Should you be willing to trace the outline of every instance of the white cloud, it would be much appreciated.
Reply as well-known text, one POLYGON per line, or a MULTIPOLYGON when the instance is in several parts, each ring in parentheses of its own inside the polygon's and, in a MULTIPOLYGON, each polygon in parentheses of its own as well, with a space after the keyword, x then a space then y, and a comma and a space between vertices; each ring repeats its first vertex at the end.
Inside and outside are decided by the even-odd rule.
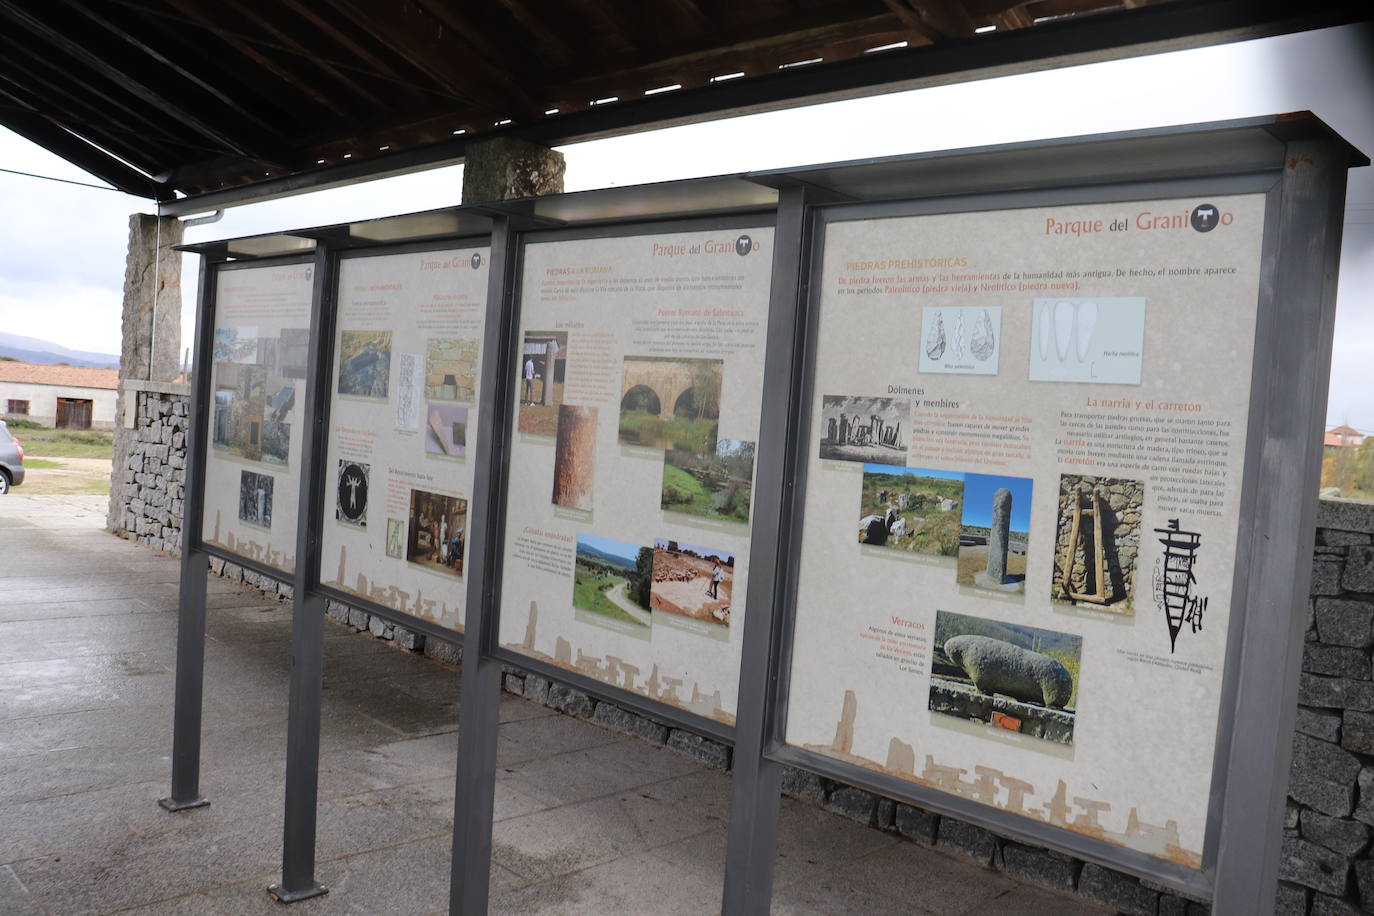
POLYGON ((0 280, 0 327, 10 333, 52 341, 68 348, 114 354, 121 353, 122 290, 89 284, 59 276, 45 281, 29 281, 16 283, 0 280), (60 323, 54 321, 53 315, 61 316, 60 323))

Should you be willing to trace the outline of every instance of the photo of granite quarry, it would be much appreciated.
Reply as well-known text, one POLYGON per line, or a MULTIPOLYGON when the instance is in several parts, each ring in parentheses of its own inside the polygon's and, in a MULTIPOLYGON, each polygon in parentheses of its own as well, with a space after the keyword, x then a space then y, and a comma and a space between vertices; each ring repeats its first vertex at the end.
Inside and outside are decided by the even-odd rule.
POLYGON ((944 611, 937 611, 928 704, 931 713, 984 724, 988 728, 1013 732, 1065 745, 1073 744, 1082 644, 1080 636, 944 611))

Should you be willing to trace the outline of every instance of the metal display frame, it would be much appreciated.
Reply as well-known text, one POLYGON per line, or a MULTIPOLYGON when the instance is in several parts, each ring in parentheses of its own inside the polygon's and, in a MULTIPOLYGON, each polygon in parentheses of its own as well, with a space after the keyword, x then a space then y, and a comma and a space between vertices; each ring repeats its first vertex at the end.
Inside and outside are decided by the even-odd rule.
POLYGON ((314 877, 325 602, 333 600, 463 647, 450 906, 455 915, 487 912, 502 670, 513 667, 734 747, 734 771, 722 910, 727 914, 767 913, 770 903, 783 773, 789 765, 1137 875, 1196 896, 1212 896, 1216 914, 1260 913, 1273 903, 1304 620, 1300 608, 1308 586, 1321 427, 1329 368, 1346 169, 1368 161, 1311 115, 1292 115, 898 157, 468 206, 355 224, 186 246, 201 256, 195 367, 189 409, 171 794, 159 804, 175 812, 208 804, 199 781, 208 565, 213 556, 294 586, 282 880, 269 891, 285 903, 326 892, 314 877), (814 385, 820 274, 827 225, 844 220, 1240 193, 1267 194, 1232 606, 1201 871, 786 744, 784 740, 814 385), (763 226, 774 228, 767 324, 761 341, 764 372, 738 696, 733 727, 499 645, 501 587, 521 312, 521 269, 527 244, 763 226), (469 510, 463 631, 457 631, 319 582, 340 264, 343 259, 485 246, 490 250, 469 510), (217 280, 220 271, 307 263, 314 265, 294 576, 203 542, 201 537, 217 280), (1265 537, 1267 531, 1293 532, 1292 540, 1265 537))
POLYGON ((1218 915, 1268 912, 1273 905, 1288 767, 1304 621, 1300 612, 1310 581, 1310 536, 1280 542, 1261 533, 1281 529, 1310 535, 1315 526, 1315 492, 1320 473, 1321 420, 1327 391, 1344 187, 1350 148, 1335 137, 1292 140, 1268 168, 1236 173, 1219 160, 1211 176, 1206 168, 1190 170, 1183 177, 1040 187, 1029 173, 1021 188, 916 200, 860 203, 816 208, 801 376, 793 381, 801 411, 789 433, 791 524, 782 532, 784 553, 797 555, 811 448, 810 411, 815 395, 815 362, 825 228, 830 222, 1177 197, 1264 193, 1266 202, 1247 431, 1230 619, 1201 871, 794 746, 785 741, 799 567, 789 563, 775 621, 747 619, 745 625, 769 631, 768 688, 754 699, 750 720, 761 728, 762 759, 744 781, 736 774, 724 913, 767 912, 779 806, 772 785, 781 780, 781 766, 791 766, 1090 861, 1121 869, 1192 895, 1209 896, 1218 915), (738 822, 773 824, 744 835, 738 822))
MULTIPOLYGON (((444 627, 430 620, 380 604, 364 596, 319 582, 320 567, 317 562, 312 590, 327 599, 358 608, 389 622, 432 637, 462 644, 464 631, 444 627)), ((343 262, 349 260, 489 246, 491 242, 489 235, 479 235, 410 242, 395 245, 360 248, 339 251, 331 272, 331 282, 337 304, 337 291, 340 269, 343 262)), ((333 352, 337 312, 336 308, 331 310, 327 361, 328 375, 331 384, 336 369, 333 352)), ((332 403, 332 386, 326 385, 321 424, 329 425, 332 403)), ((321 481, 321 503, 316 518, 321 525, 327 521, 324 510, 323 481, 321 481)), ((484 327, 493 314, 485 301, 482 306, 484 327)), ((483 351, 478 351, 479 366, 484 363, 483 351)), ((326 459, 326 454, 322 453, 320 459, 322 469, 326 459)), ((465 574, 463 588, 467 585, 465 574)))

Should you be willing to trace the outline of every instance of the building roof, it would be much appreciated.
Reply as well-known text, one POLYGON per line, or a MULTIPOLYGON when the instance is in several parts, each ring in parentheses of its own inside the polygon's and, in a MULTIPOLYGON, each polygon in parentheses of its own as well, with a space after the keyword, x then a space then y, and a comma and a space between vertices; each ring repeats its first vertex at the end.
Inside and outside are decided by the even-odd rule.
POLYGON ((522 0, 467 4, 430 0, 130 0, 103 4, 65 0, 0 0, 0 123, 127 192, 160 200, 166 213, 182 213, 460 161, 470 139, 503 133, 550 145, 768 108, 1248 38, 1362 19, 1367 8, 1351 0, 980 0, 570 0, 553 4, 522 0))
POLYGON ((1347 425, 1341 425, 1325 431, 1323 445, 1329 447, 1352 447, 1360 445, 1365 440, 1365 435, 1359 431, 1347 425))
POLYGON ((106 389, 118 389, 118 370, 96 368, 0 361, 0 382, 106 389))

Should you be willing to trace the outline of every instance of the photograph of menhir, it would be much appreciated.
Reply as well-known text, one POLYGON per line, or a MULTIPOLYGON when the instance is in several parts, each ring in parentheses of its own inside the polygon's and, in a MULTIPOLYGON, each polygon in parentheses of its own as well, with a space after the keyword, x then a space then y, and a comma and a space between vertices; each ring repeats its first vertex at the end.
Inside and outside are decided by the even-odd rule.
POLYGON ((558 410, 558 421, 553 476, 552 503, 563 507, 589 511, 593 508, 593 492, 596 458, 596 440, 598 411, 595 407, 560 404, 558 410))
POLYGON ((987 724, 988 728, 1010 731, 1061 744, 1073 744, 1083 639, 1075 635, 937 610, 928 707, 933 713, 987 724))
POLYGON ((1060 479, 1051 599, 1059 603, 1125 614, 1134 614, 1134 590, 1141 532, 1144 485, 1140 480, 1065 474, 1060 479))
POLYGON ((865 463, 860 498, 858 529, 858 543, 896 550, 935 556, 954 557, 959 553, 965 474, 960 472, 865 463))
POLYGON ((735 556, 730 552, 682 544, 675 540, 657 539, 654 548, 651 605, 655 612, 664 611, 723 626, 730 624, 735 556))
POLYGON ((474 398, 478 348, 478 340, 466 338, 430 338, 427 342, 425 357, 425 398, 430 401, 444 400, 471 403, 474 398))
POLYGON ((707 453, 716 446, 723 379, 723 361, 716 359, 626 356, 623 362, 619 424, 619 441, 625 444, 668 450, 674 449, 696 453, 707 453))
POLYGON ((413 489, 410 495, 406 560, 414 564, 459 576, 463 574, 466 518, 468 504, 466 499, 413 489))
POLYGON ((1024 594, 1033 481, 1027 478, 971 473, 966 473, 964 483, 964 503, 960 533, 957 581, 958 585, 1011 594, 1024 594))
POLYGON ((745 523, 749 522, 756 443, 732 439, 719 439, 713 452, 699 453, 674 449, 666 451, 661 494, 661 509, 668 511, 745 523))
POLYGON ((338 394, 349 396, 383 399, 388 398, 392 340, 392 331, 348 331, 340 332, 338 394))
POLYGON ((238 515, 239 521, 269 529, 272 523, 272 507, 274 480, 272 476, 251 471, 241 470, 238 515))
POLYGON ((654 553, 651 548, 587 534, 579 534, 577 543, 572 601, 574 607, 648 630, 653 625, 650 604, 651 573, 654 553))
POLYGON ((905 465, 907 453, 906 437, 911 413, 910 403, 907 399, 840 395, 824 395, 822 401, 821 434, 818 457, 829 460, 867 462, 889 465, 905 465))
POLYGON ((453 458, 461 458, 466 456, 466 434, 469 411, 468 407, 439 403, 431 403, 426 406, 427 419, 424 433, 425 451, 430 454, 453 458))
POLYGON ((518 367, 519 414, 518 427, 519 432, 554 437, 557 431, 557 408, 562 403, 568 352, 568 335, 566 331, 525 331, 518 367))

